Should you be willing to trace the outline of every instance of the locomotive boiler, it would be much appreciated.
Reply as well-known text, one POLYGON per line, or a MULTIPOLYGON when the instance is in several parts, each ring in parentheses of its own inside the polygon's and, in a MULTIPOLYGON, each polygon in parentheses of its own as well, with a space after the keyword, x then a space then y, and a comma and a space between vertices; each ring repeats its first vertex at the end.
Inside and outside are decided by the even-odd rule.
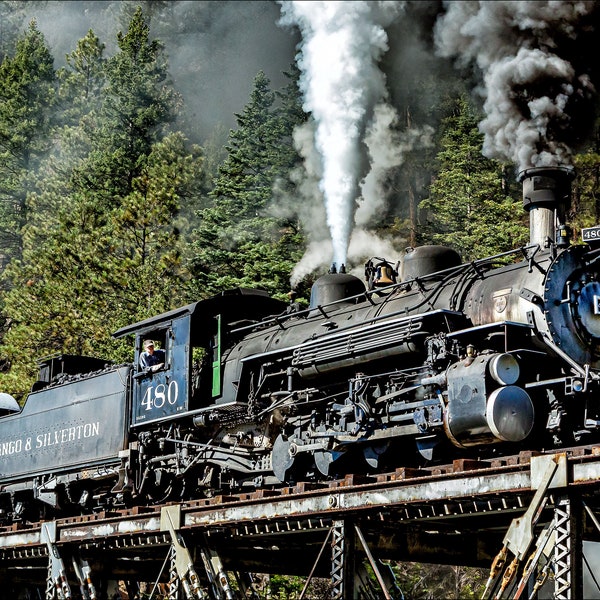
POLYGON ((511 252, 466 263, 451 249, 429 245, 408 250, 396 266, 383 259, 370 259, 365 270, 367 285, 340 267, 314 282, 308 309, 274 300, 259 290, 236 289, 122 328, 113 335, 133 337, 133 365, 104 365, 86 357, 56 357, 42 363, 41 376, 22 409, 7 394, 0 397, 0 516, 8 521, 47 514, 198 497, 218 491, 281 485, 300 480, 320 480, 357 472, 369 473, 459 456, 485 457, 527 449, 544 449, 598 439, 600 362, 600 251, 594 244, 571 244, 564 216, 570 201, 572 168, 533 168, 521 173, 524 206, 530 215, 530 243, 511 252), (139 359, 146 339, 153 339, 165 352, 164 364, 141 368, 139 359))

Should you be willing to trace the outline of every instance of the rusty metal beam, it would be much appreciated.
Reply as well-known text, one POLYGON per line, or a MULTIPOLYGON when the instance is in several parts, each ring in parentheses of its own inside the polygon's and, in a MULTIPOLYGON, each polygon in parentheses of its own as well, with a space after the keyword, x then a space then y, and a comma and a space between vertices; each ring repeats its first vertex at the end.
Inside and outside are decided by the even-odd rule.
MULTIPOLYGON (((515 505, 501 506, 531 491, 531 471, 522 465, 516 466, 422 477, 416 480, 402 480, 327 489, 320 489, 298 494, 230 501, 220 505, 201 505, 192 503, 182 507, 183 527, 212 529, 220 524, 228 527, 251 528, 263 525, 293 527, 294 518, 304 523, 321 519, 338 519, 354 513, 369 514, 378 509, 398 511, 397 518, 412 519, 458 517, 476 512, 502 511, 507 508, 518 509, 515 505)), ((81 543, 114 536, 124 540, 139 535, 147 536, 161 531, 159 513, 151 511, 130 516, 82 519, 78 521, 58 522, 58 543, 81 543)), ((570 485, 589 485, 600 481, 600 457, 596 455, 571 464, 570 485)), ((33 547, 41 544, 39 528, 20 531, 0 531, 0 549, 33 547)))
POLYGON ((178 594, 179 587, 183 587, 185 597, 189 600, 196 598, 200 599, 204 597, 200 587, 199 578, 195 570, 194 563, 190 553, 184 542, 180 529, 181 525, 181 505, 164 506, 161 512, 161 530, 168 531, 171 537, 171 560, 170 595, 174 596, 178 594))
POLYGON ((51 600, 56 596, 59 600, 72 598, 71 590, 68 581, 65 565, 56 544, 56 522, 47 522, 42 524, 40 537, 42 542, 46 544, 48 551, 49 560, 46 593, 46 599, 51 600))
POLYGON ((357 535, 362 545, 371 566, 379 584, 384 598, 387 600, 391 600, 391 596, 386 583, 380 571, 379 566, 372 554, 360 528, 355 523, 354 527, 357 535))

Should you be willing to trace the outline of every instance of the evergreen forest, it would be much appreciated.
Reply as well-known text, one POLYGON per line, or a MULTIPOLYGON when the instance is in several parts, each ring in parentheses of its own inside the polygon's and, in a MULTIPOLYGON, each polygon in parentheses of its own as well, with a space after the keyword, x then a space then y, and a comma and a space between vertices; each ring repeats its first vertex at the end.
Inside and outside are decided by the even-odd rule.
MULTIPOLYGON (((90 355, 119 363, 132 361, 130 340, 114 340, 110 335, 120 327, 236 287, 256 287, 286 301, 293 270, 310 242, 300 199, 302 189, 312 177, 293 140, 311 119, 302 109, 295 64, 283 74, 288 84, 275 88, 262 70, 256 73, 244 109, 234 115, 236 126, 201 138, 185 115, 186 98, 173 83, 169 68, 169 48, 159 36, 150 35, 153 21, 168 22, 169 2, 141 2, 141 7, 124 6, 121 31, 114 40, 104 40, 92 29, 75 44, 60 67, 36 21, 23 24, 20 3, 3 2, 0 61, 0 389, 23 401, 36 378, 39 359, 56 354, 90 355)), ((465 262, 511 249, 527 241, 528 227, 513 166, 482 155, 481 107, 471 95, 469 78, 457 76, 453 84, 441 87, 432 75, 417 72, 393 100, 402 119, 392 125, 398 134, 416 125, 432 127, 431 143, 407 149, 402 163, 386 171, 385 188, 393 198, 378 214, 372 228, 398 248, 426 244, 445 244, 457 249, 465 262)), ((574 159, 577 175, 569 221, 576 238, 580 229, 600 223, 600 138, 596 129, 574 159)), ((436 575, 408 566, 402 576, 412 586, 407 597, 442 597, 447 591, 436 575)), ((457 567, 450 576, 464 597, 472 596, 480 582, 457 567)), ((311 283, 324 272, 312 272, 293 282, 299 298, 307 300, 311 283)), ((271 592, 286 597, 289 578, 271 592)))
MULTIPOLYGON (((242 111, 234 115, 236 126, 227 132, 218 128, 204 140, 184 124, 185 97, 173 86, 165 43, 150 34, 151 19, 164 19, 169 3, 125 4, 113 55, 107 56, 105 43, 91 29, 75 46, 59 68, 35 20, 19 29, 20 3, 5 2, 1 6, 6 29, 2 39, 0 73, 0 388, 23 401, 36 375, 38 359, 58 353, 92 355, 123 363, 132 359, 128 341, 112 340, 111 333, 123 326, 237 286, 261 288, 284 301, 288 296, 292 271, 309 243, 300 197, 312 176, 293 140, 311 118, 303 110, 297 83, 299 74, 293 63, 283 75, 288 84, 276 90, 262 70, 255 74, 252 90, 242 111)), ((392 198, 378 214, 372 230, 393 241, 400 254, 404 247, 432 243, 450 245, 467 261, 513 248, 527 240, 528 229, 513 165, 503 164, 482 155, 481 111, 468 92, 469 80, 457 78, 441 90, 431 74, 419 73, 405 87, 408 91, 394 99, 402 119, 392 125, 398 135, 415 124, 433 126, 432 142, 407 149, 403 163, 386 171, 384 187, 392 198)), ((600 173, 600 144, 597 133, 574 160, 578 172, 570 221, 574 230, 600 222, 597 181, 600 173)), ((293 283, 300 298, 307 298, 311 282, 323 272, 312 272, 293 283)))

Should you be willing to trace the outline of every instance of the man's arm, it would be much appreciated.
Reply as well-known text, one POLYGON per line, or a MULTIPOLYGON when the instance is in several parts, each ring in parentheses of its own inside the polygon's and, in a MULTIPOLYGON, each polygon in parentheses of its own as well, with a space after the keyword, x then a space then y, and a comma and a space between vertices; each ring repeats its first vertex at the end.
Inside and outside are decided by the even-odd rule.
POLYGON ((149 365, 147 361, 148 355, 145 351, 140 356, 140 366, 142 369, 146 369, 150 366, 149 365))

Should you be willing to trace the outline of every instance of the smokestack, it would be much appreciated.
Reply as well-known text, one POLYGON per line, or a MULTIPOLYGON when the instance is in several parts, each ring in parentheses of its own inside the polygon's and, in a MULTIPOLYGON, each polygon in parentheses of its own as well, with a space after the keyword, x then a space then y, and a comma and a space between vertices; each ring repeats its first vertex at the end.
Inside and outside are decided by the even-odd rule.
POLYGON ((571 182, 576 175, 572 166, 558 166, 556 167, 536 167, 524 170, 519 173, 518 180, 523 186, 523 207, 529 212, 530 220, 530 244, 538 244, 543 248, 549 247, 551 243, 555 242, 560 246, 569 240, 564 239, 566 234, 565 215, 571 203, 571 182))

